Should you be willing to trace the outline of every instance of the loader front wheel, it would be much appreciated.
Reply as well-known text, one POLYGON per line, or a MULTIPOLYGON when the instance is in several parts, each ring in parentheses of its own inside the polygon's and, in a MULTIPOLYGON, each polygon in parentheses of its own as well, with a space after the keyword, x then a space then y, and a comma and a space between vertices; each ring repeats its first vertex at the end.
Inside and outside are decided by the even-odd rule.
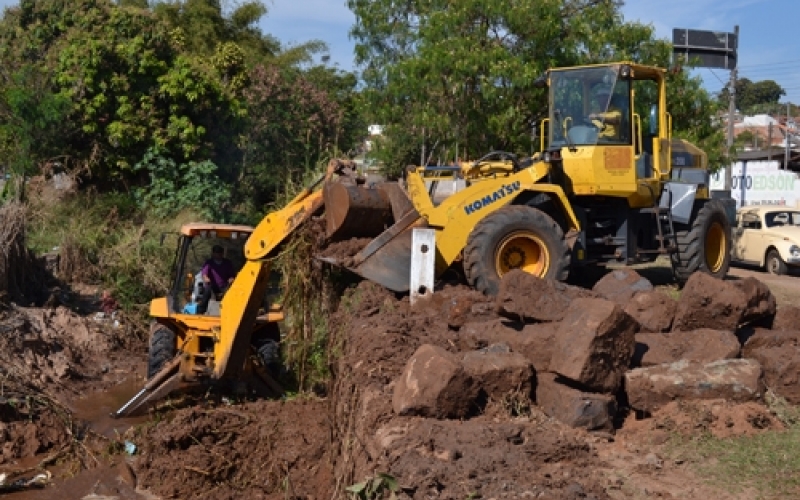
POLYGON ((175 332, 166 326, 155 322, 151 326, 150 344, 148 353, 147 378, 150 379, 155 375, 170 361, 175 357, 177 349, 177 340, 175 332))
POLYGON ((688 227, 682 228, 676 228, 676 238, 679 252, 672 254, 673 271, 677 281, 684 284, 694 272, 699 271, 705 272, 717 278, 723 279, 730 268, 731 254, 731 225, 726 214, 725 208, 721 201, 714 199, 708 201, 699 209, 688 227))
POLYGON ((504 207, 487 216, 476 225, 469 237, 464 252, 464 269, 468 282, 476 289, 488 295, 498 294, 501 279, 507 273, 515 269, 519 269, 538 277, 565 281, 569 273, 570 254, 562 229, 550 216, 532 206, 515 206, 504 207))

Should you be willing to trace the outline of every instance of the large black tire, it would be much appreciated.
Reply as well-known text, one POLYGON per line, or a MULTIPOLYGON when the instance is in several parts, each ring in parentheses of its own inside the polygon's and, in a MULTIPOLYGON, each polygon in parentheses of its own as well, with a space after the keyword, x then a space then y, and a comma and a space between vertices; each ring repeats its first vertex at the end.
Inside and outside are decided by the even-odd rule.
POLYGON ((155 322, 151 326, 150 342, 148 354, 147 377, 149 379, 159 372, 165 365, 175 357, 177 349, 177 338, 175 332, 166 326, 155 322))
POLYGON ((476 289, 488 295, 494 295, 498 293, 502 276, 513 269, 521 269, 536 276, 562 281, 567 279, 569 272, 570 252, 561 227, 548 215, 540 210, 527 206, 515 205, 502 208, 487 216, 476 225, 469 236, 464 252, 464 269, 467 280, 476 289))
POLYGON ((731 225, 726 213, 725 206, 721 201, 713 199, 707 201, 696 213, 687 228, 676 231, 678 252, 671 255, 674 275, 678 282, 685 283, 694 272, 701 271, 721 279, 728 273, 731 260, 731 225))
POLYGON ((765 266, 766 271, 771 274, 778 275, 785 275, 788 271, 787 265, 781 257, 779 252, 775 249, 771 248, 766 255, 765 266))

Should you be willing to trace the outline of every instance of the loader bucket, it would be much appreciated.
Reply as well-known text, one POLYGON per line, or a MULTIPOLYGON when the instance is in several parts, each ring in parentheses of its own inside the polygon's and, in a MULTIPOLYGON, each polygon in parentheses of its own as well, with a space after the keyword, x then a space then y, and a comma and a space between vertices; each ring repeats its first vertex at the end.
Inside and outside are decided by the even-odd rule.
POLYGON ((389 289, 400 292, 408 290, 411 260, 412 228, 425 223, 414 209, 406 193, 398 184, 386 182, 368 186, 354 182, 347 178, 334 182, 327 182, 323 189, 327 235, 332 242, 353 238, 374 238, 366 247, 353 257, 342 258, 332 257, 322 257, 323 261, 346 268, 389 289))
POLYGON ((366 247, 352 258, 340 259, 329 257, 324 257, 319 259, 331 264, 343 267, 367 279, 396 292, 407 292, 409 288, 412 250, 412 233, 414 227, 426 227, 426 222, 415 210, 411 210, 396 223, 370 242, 366 247))

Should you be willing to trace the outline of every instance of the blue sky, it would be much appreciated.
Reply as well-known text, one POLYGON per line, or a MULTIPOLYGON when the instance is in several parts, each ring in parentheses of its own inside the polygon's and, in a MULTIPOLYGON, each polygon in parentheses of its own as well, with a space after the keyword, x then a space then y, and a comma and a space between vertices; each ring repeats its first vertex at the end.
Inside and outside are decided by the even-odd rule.
MULTIPOLYGON (((755 81, 773 79, 786 90, 787 95, 784 99, 800 105, 800 37, 795 33, 800 23, 800 1, 794 0, 628 0, 623 8, 625 19, 655 26, 657 36, 671 40, 673 28, 679 28, 731 32, 738 23, 740 29, 739 52, 739 75, 755 81)), ((270 12, 260 23, 262 31, 273 35, 286 44, 299 43, 312 39, 323 40, 329 45, 331 60, 344 70, 353 69, 353 43, 347 34, 355 19, 343 0, 263 0, 270 12)), ((729 80, 729 73, 725 70, 700 69, 699 73, 708 91, 717 92, 729 80)), ((0 0, 0 6, 17 5, 19 0, 0 0)))

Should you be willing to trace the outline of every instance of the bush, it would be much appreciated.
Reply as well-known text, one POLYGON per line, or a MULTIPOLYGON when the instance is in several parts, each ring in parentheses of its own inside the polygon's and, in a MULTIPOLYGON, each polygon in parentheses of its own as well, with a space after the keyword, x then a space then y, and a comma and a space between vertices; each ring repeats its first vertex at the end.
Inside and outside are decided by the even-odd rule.
POLYGON ((178 164, 172 159, 161 155, 158 150, 150 149, 141 161, 134 166, 134 171, 145 172, 149 175, 150 185, 133 191, 135 198, 143 209, 151 210, 158 217, 170 217, 184 210, 193 210, 211 221, 222 221, 227 210, 230 206, 230 188, 217 175, 217 167, 212 161, 192 162, 178 164))

